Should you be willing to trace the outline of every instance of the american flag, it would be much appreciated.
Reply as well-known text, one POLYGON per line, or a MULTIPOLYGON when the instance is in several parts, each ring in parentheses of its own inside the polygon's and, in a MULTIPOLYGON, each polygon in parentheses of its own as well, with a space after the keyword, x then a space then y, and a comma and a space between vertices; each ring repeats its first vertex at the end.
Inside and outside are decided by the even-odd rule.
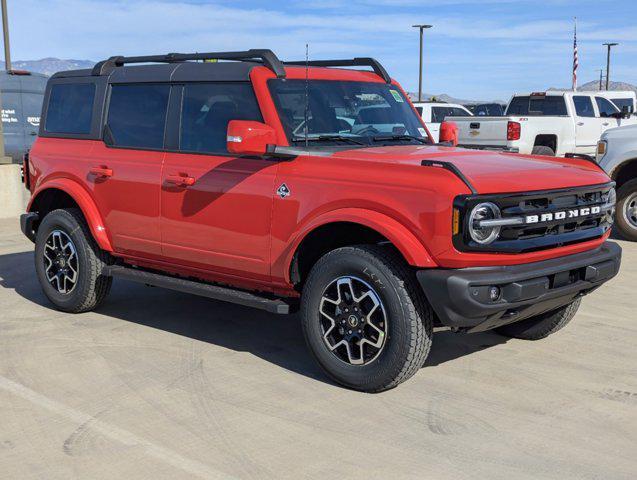
POLYGON ((577 79, 578 57, 577 39, 576 24, 576 19, 575 21, 574 33, 573 56, 573 66, 572 87, 573 91, 577 91, 577 79))

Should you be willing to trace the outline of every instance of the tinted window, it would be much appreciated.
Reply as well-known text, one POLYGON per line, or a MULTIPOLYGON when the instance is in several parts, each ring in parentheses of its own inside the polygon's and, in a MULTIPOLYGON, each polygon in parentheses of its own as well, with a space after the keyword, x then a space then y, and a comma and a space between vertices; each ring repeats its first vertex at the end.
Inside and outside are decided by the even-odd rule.
POLYGON ((114 145, 135 148, 163 148, 165 122, 170 86, 166 85, 112 85, 107 121, 114 145))
POLYGON ((577 116, 582 117, 595 117, 595 114, 592 102, 590 97, 586 96, 574 96, 573 99, 577 116))
POLYGON ((511 101, 507 109, 506 115, 535 116, 560 116, 567 115, 565 100, 563 96, 524 96, 514 97, 511 101))
POLYGON ((633 113, 634 109, 633 100, 629 98, 615 98, 610 100, 621 110, 624 107, 628 107, 629 111, 633 113))
POLYGON ((239 83, 233 84, 222 83, 218 84, 193 84, 184 86, 180 140, 180 149, 185 151, 217 153, 227 153, 226 142, 228 122, 232 120, 250 120, 262 122, 262 117, 251 85, 247 83, 239 83))
POLYGON ((473 111, 474 115, 483 116, 503 116, 504 110, 500 104, 481 104, 483 105, 478 105, 474 107, 473 111))
POLYGON ((58 84, 51 87, 46 120, 45 130, 50 133, 77 134, 86 134, 90 133, 92 112, 95 93, 95 85, 91 83, 82 83, 80 84, 58 84))
POLYGON ((445 117, 462 116, 469 116, 470 114, 460 108, 456 107, 432 107, 432 123, 440 123, 444 121, 445 117))
POLYGON ((614 105, 608 100, 604 98, 600 97, 595 97, 596 102, 599 110, 600 117, 608 117, 619 112, 618 108, 614 105))

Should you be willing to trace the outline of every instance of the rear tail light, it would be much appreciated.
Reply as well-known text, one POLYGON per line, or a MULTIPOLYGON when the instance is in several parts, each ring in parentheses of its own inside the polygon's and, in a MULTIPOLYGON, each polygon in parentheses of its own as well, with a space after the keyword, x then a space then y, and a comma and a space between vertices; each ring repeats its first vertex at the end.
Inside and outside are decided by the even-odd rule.
POLYGON ((521 124, 517 122, 509 121, 507 125, 507 140, 511 141, 515 140, 519 140, 521 137, 521 124))

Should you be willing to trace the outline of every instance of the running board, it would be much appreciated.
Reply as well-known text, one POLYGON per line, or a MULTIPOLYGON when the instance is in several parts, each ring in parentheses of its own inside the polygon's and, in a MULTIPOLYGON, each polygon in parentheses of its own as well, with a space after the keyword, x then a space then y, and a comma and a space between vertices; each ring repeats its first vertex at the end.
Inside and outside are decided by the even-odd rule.
POLYGON ((271 298, 253 293, 222 286, 156 273, 134 268, 117 265, 111 265, 104 268, 104 275, 120 278, 153 286, 165 288, 218 300, 237 304, 263 310, 277 314, 289 314, 291 310, 291 304, 282 299, 271 298))

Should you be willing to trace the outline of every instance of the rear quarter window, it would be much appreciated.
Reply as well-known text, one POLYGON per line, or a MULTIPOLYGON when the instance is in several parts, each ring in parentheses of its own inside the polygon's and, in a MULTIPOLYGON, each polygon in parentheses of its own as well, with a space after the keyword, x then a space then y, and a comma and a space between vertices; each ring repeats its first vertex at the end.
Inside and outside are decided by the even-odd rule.
POLYGON ((45 128, 46 133, 73 134, 89 134, 91 130, 91 126, 92 114, 96 88, 94 84, 90 83, 64 84, 53 85, 50 91, 45 128))

